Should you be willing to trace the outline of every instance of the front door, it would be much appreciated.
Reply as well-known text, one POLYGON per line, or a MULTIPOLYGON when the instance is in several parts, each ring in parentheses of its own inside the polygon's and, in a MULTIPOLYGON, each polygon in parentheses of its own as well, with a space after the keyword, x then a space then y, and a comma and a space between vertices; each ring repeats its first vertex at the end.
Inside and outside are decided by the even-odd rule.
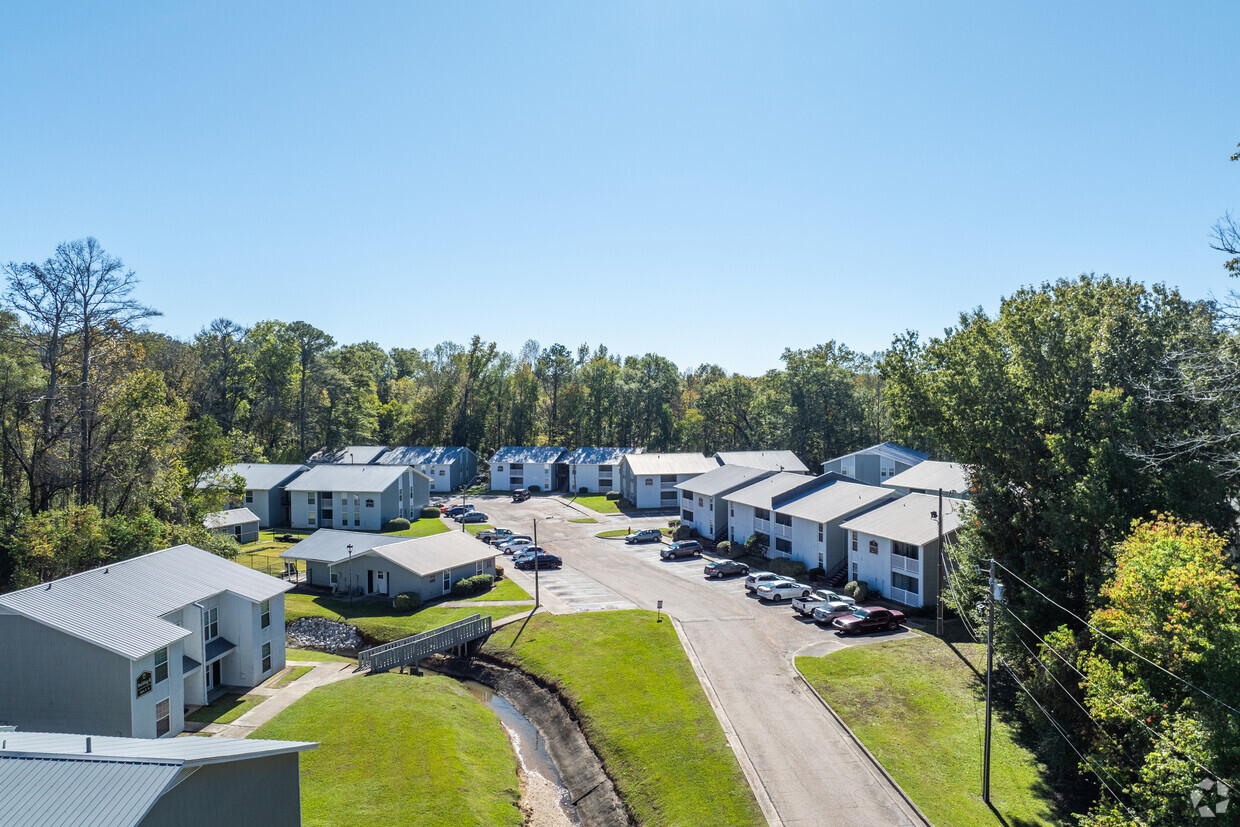
POLYGON ((213 680, 213 686, 218 686, 221 684, 222 662, 217 660, 212 664, 211 669, 213 673, 212 682, 213 680))
POLYGON ((213 674, 212 669, 209 665, 204 671, 205 677, 205 687, 208 694, 209 694, 216 684, 213 680, 213 674))
POLYGON ((451 590, 451 583, 450 572, 446 571, 443 574, 443 593, 448 594, 451 590))
POLYGON ((368 576, 367 593, 374 593, 375 589, 374 585, 375 581, 375 574, 374 570, 368 570, 368 576))
POLYGON ((388 588, 386 574, 384 571, 377 571, 377 588, 378 594, 386 596, 388 593, 388 588))

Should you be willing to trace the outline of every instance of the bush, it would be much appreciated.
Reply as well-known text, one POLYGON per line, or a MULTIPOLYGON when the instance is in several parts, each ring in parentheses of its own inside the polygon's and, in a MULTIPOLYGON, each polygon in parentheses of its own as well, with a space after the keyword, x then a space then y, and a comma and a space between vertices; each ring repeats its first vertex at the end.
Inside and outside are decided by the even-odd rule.
POLYGON ((620 492, 616 491, 608 491, 605 495, 606 499, 610 501, 616 501, 620 499, 620 492))
POLYGON ((588 487, 582 485, 579 489, 578 493, 582 495, 588 495, 589 491, 588 487))
POLYGON ((673 518, 668 521, 668 527, 674 529, 678 528, 681 524, 681 520, 678 518, 673 518))
POLYGON ((423 518, 437 518, 441 516, 441 509, 437 507, 429 506, 422 509, 420 516, 423 518))
POLYGON ((768 569, 776 574, 787 577, 799 577, 806 572, 806 567, 803 562, 782 558, 775 558, 769 562, 768 569))
POLYGON ((715 553, 718 556, 726 558, 734 558, 743 553, 743 548, 737 544, 730 541, 722 541, 716 547, 715 553))
POLYGON ((393 609, 397 612, 410 612, 416 609, 420 603, 420 597, 418 594, 407 592, 396 594, 393 600, 393 609))
POLYGON ((541 490, 540 486, 536 485, 531 485, 526 488, 532 494, 539 493, 541 490))
POLYGON ((677 541, 686 540, 691 538, 696 533, 691 525, 678 524, 675 528, 672 534, 672 540, 677 541))
POLYGON ((497 563, 495 566, 495 579, 501 579, 504 575, 504 571, 503 566, 497 563))
POLYGON ((454 597, 468 597, 484 593, 490 589, 494 581, 494 577, 489 574, 481 574, 459 580, 452 587, 451 592, 454 597))
POLYGON ((869 596, 870 592, 868 585, 865 581, 851 581, 844 586, 844 591, 858 601, 863 601, 869 596))
POLYGON ((765 535, 756 532, 744 541, 744 547, 747 553, 756 556, 764 556, 768 547, 765 535))
POLYGON ((807 577, 816 580, 824 579, 826 575, 824 568, 820 567, 814 567, 806 572, 807 577))
POLYGON ((381 530, 386 533, 391 532, 408 530, 411 525, 409 520, 402 517, 398 517, 390 520, 385 523, 381 530))

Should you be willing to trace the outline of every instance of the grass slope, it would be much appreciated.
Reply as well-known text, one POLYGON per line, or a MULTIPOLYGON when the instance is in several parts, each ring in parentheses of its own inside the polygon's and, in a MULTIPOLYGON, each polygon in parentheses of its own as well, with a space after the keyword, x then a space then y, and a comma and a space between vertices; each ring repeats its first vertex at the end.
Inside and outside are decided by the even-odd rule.
POLYGON ((933 822, 967 827, 1001 825, 1051 825, 1059 823, 1052 812, 1050 791, 1043 785, 1036 759, 1016 742, 1010 729, 995 717, 992 734, 991 799, 996 814, 980 798, 981 749, 984 724, 984 687, 974 670, 985 671, 985 647, 971 643, 948 643, 927 634, 915 638, 853 647, 821 657, 797 657, 797 667, 933 822))
POLYGON ((229 723, 245 713, 266 698, 260 697, 245 697, 234 695, 225 695, 208 705, 202 707, 185 717, 187 721, 202 723, 229 723))
POLYGON ((356 662, 356 658, 349 657, 322 652, 323 651, 286 647, 286 661, 338 662, 356 662))
POLYGON ((303 824, 351 826, 407 824, 452 826, 517 827, 523 823, 515 758, 498 718, 452 679, 381 674, 350 679, 316 688, 255 732, 252 737, 320 742, 319 748, 300 754, 303 824))
POLYGON ((469 602, 489 601, 532 600, 531 596, 520 586, 510 579, 505 579, 496 582, 487 593, 464 599, 469 602))
POLYGON ((670 621, 657 624, 655 612, 631 610, 559 616, 537 615, 528 622, 513 647, 513 639, 524 624, 517 622, 493 634, 484 651, 559 686, 578 712, 586 735, 605 763, 622 797, 642 825, 745 825, 766 823, 670 621))
POLYGON ((619 503, 615 500, 609 500, 603 495, 595 495, 591 496, 579 496, 570 500, 598 513, 605 514, 613 514, 620 513, 619 503))
POLYGON ((345 600, 299 593, 287 593, 285 597, 285 621, 289 622, 302 617, 325 617, 336 622, 346 622, 357 627, 369 641, 382 643, 413 635, 476 614, 490 615, 495 620, 529 610, 521 606, 482 606, 467 608, 448 608, 437 606, 429 606, 407 614, 394 614, 390 601, 358 601, 352 604, 345 600))

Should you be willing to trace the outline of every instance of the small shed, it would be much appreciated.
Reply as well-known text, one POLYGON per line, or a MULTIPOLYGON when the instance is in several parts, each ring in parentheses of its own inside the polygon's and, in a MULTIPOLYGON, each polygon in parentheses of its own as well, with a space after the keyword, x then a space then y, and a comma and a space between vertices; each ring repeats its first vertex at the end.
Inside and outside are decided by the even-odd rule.
POLYGON ((239 543, 244 544, 256 542, 259 538, 259 517, 246 507, 209 513, 204 519, 204 525, 209 531, 234 537, 239 543))

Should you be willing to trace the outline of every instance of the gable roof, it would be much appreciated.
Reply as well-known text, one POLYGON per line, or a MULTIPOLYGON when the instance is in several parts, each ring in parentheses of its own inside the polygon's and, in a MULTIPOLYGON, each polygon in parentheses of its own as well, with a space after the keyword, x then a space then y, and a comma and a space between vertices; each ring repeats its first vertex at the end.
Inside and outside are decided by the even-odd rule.
POLYGON ((285 486, 285 490, 291 492, 355 492, 376 493, 381 492, 394 483, 407 471, 429 479, 425 474, 403 465, 354 465, 322 464, 315 466, 285 486))
POLYGON ((775 474, 723 496, 726 501, 758 508, 771 509, 775 498, 804 486, 810 488, 831 484, 834 478, 815 477, 787 472, 775 474))
POLYGON ((210 484, 220 484, 222 477, 232 474, 239 475, 245 479, 245 488, 249 490, 269 490, 280 486, 290 479, 307 470, 309 466, 298 464, 239 463, 225 466, 207 477, 199 486, 203 487, 210 484))
POLYGON ((12 752, 52 754, 70 757, 85 756, 98 759, 106 758, 177 762, 187 765, 203 765, 241 759, 305 751, 316 748, 319 744, 311 742, 222 737, 195 737, 151 739, 90 735, 92 752, 85 753, 86 736, 79 734, 12 731, 0 733, 0 739, 5 745, 0 757, 12 752))
POLYGON ((769 470, 808 473, 809 469, 792 451, 782 450, 773 451, 740 451, 718 452, 714 455, 723 465, 736 465, 769 470))
POLYGON ((386 446, 366 446, 355 445, 335 448, 323 448, 316 452, 306 461, 310 464, 322 464, 326 463, 363 465, 372 463, 387 450, 386 446))
POLYGON ((611 465, 618 464, 625 455, 641 453, 643 449, 632 447, 580 447, 562 457, 559 461, 572 465, 611 465))
POLYGON ((219 529, 259 522, 259 517, 247 508, 237 508, 206 514, 202 524, 208 529, 219 529))
POLYGON ((701 474, 718 468, 720 464, 715 458, 705 456, 699 453, 643 453, 624 455, 622 462, 628 464, 632 473, 636 475, 673 474, 701 474))
POLYGON ((927 454, 890 442, 884 442, 828 460, 823 465, 862 454, 871 454, 912 465, 922 462, 929 458, 927 454))
POLYGON ((687 490, 693 493, 712 497, 729 492, 752 481, 755 482, 773 475, 776 471, 735 465, 724 465, 708 471, 675 486, 679 490, 687 490))
POLYGON ((348 559, 349 555, 348 545, 353 545, 353 556, 358 556, 374 548, 406 541, 409 537, 370 534, 365 532, 320 528, 279 555, 281 558, 333 564, 348 559))
MULTIPOLYGON (((841 528, 920 546, 938 539, 938 522, 929 515, 938 510, 938 496, 914 493, 903 497, 867 513, 844 522, 841 528)), ((946 537, 958 530, 970 505, 967 501, 948 498, 943 500, 943 532, 946 537)))
POLYGON ((488 461, 493 464, 506 463, 553 463, 562 461, 561 456, 566 453, 564 447, 542 446, 503 446, 488 461))
POLYGON ((398 446, 381 455, 375 460, 375 464, 388 465, 448 464, 465 460, 468 453, 472 453, 469 448, 461 446, 453 447, 434 447, 398 446))
POLYGON ((133 660, 190 635, 187 629, 162 619, 163 615, 226 591, 258 603, 292 589, 292 584, 251 569, 190 545, 181 545, 126 560, 0 596, 0 612, 15 613, 133 660))
POLYGON ((820 523, 832 522, 862 509, 868 508, 895 497, 896 493, 884 488, 852 482, 837 480, 831 481, 824 487, 794 498, 775 506, 775 510, 782 514, 820 523))
POLYGON ((944 493, 968 494, 971 486, 970 476, 967 468, 961 464, 927 460, 887 479, 882 485, 886 486, 935 491, 942 489, 944 493))
POLYGON ((418 575, 427 575, 497 556, 495 549, 476 540, 472 535, 462 532, 447 532, 419 538, 405 538, 404 542, 377 547, 367 552, 369 556, 382 558, 418 575))

